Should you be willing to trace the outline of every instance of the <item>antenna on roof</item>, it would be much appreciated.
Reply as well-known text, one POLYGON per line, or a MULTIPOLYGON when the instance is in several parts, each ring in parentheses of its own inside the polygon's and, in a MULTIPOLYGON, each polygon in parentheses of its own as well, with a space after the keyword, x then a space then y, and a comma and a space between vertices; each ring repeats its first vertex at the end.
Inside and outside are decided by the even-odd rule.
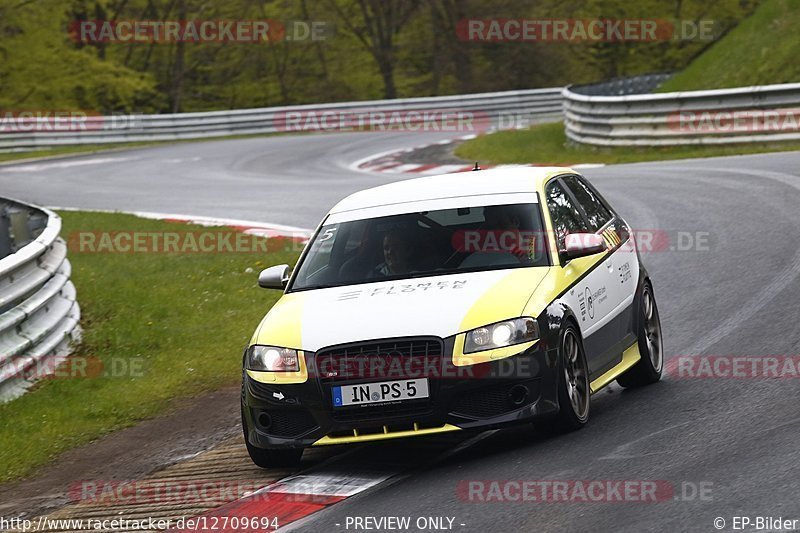
POLYGON ((477 171, 481 170, 481 169, 477 161, 476 161, 473 169, 471 170, 473 171, 477 171))

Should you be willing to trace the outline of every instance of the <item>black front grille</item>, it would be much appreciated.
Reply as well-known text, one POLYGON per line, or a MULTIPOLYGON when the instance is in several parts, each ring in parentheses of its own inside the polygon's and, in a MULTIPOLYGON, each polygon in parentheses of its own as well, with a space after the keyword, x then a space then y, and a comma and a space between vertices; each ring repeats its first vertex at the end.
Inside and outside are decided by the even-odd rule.
POLYGON ((359 343, 326 349, 317 353, 315 360, 317 374, 322 384, 362 383, 395 379, 406 379, 422 377, 438 377, 441 372, 443 345, 441 340, 427 339, 401 339, 367 343, 359 343))
POLYGON ((523 405, 534 401, 538 396, 538 383, 535 379, 524 383, 530 392, 526 401, 521 405, 516 405, 508 398, 515 384, 502 384, 463 393, 458 397, 451 407, 452 414, 475 419, 491 418, 519 408, 523 405))
POLYGON ((437 338, 402 338, 344 345, 323 349, 314 356, 315 372, 334 418, 341 421, 373 420, 378 418, 416 416, 430 412, 430 403, 438 388, 438 379, 441 375, 443 359, 443 341, 437 338), (428 377, 430 398, 372 405, 332 408, 332 386, 420 378, 428 377))
POLYGON ((410 400, 396 404, 384 405, 366 405, 349 407, 335 408, 333 412, 333 417, 338 421, 345 422, 356 421, 367 421, 379 419, 414 417, 422 416, 430 413, 430 402, 426 400, 410 400))
POLYGON ((452 410, 456 414, 463 415, 470 418, 486 418, 498 415, 510 409, 508 398, 509 390, 509 386, 499 386, 492 388, 464 393, 457 398, 452 410))
POLYGON ((264 431, 268 434, 278 437, 293 438, 300 437, 308 433, 317 428, 317 424, 313 417, 305 409, 295 409, 291 410, 275 410, 268 411, 271 423, 264 431))

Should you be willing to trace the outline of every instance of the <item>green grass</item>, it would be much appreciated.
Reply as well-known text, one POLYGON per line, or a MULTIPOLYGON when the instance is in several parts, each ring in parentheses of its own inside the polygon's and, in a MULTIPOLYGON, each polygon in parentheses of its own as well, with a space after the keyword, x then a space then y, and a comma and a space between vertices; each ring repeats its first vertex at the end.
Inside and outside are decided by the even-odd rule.
POLYGON ((468 161, 476 161, 493 164, 526 164, 531 163, 565 165, 584 163, 621 163, 745 154, 766 152, 800 150, 800 141, 795 142, 686 147, 594 147, 568 142, 564 130, 563 124, 559 122, 538 125, 526 130, 512 130, 483 135, 459 145, 454 154, 468 161))
MULTIPOLYGON (((76 355, 100 358, 108 370, 112 361, 141 364, 141 375, 44 380, 21 398, 0 406, 0 481, 9 481, 31 473, 36 467, 54 459, 58 453, 88 442, 110 432, 167 411, 173 399, 188 397, 239 382, 242 351, 260 319, 281 293, 257 288, 256 279, 259 269, 274 264, 295 262, 298 253, 279 244, 269 253, 172 254, 134 253, 78 253, 71 242, 69 256, 73 269, 73 277, 82 311, 83 340, 76 355)), ((205 231, 209 228, 144 219, 122 214, 64 212, 62 236, 69 237, 80 231, 205 231)))
MULTIPOLYGON (((120 143, 80 145, 48 148, 37 150, 21 152, 0 152, 0 162, 49 157, 91 154, 115 150, 142 148, 178 144, 208 142, 226 140, 235 140, 268 137, 280 135, 280 133, 255 133, 257 134, 225 135, 217 137, 208 137, 192 139, 186 139, 163 141, 149 141, 120 143)), ((308 132, 296 132, 295 134, 305 134, 308 132)))
POLYGON ((800 81, 800 38, 800 0, 767 0, 750 16, 690 63, 688 67, 677 74, 660 88, 659 92, 710 89, 795 82, 800 81))

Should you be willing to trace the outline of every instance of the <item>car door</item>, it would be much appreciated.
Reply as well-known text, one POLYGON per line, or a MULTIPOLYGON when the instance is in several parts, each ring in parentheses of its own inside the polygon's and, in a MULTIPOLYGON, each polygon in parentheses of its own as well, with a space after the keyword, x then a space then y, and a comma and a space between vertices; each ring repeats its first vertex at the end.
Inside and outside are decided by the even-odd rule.
POLYGON ((638 278, 638 260, 630 240, 630 230, 624 220, 614 212, 591 185, 581 176, 572 175, 561 178, 585 219, 590 231, 603 236, 611 253, 603 260, 603 265, 596 268, 601 272, 595 278, 598 285, 586 291, 587 303, 590 293, 592 307, 597 307, 596 312, 602 318, 589 330, 590 344, 601 353, 600 358, 603 362, 601 369, 608 368, 619 362, 623 351, 634 342, 633 302, 638 278))
MULTIPOLYGON (((572 309, 578 320, 583 335, 587 361, 592 379, 602 374, 618 362, 620 353, 616 353, 615 348, 619 334, 615 324, 609 325, 609 318, 616 305, 616 296, 612 296, 613 262, 607 250, 586 259, 569 260, 560 256, 560 266, 565 276, 577 280, 562 297, 563 302, 572 309)), ((547 203, 558 248, 563 251, 566 235, 574 233, 602 233, 610 250, 612 236, 603 232, 614 221, 611 212, 601 204, 600 209, 593 205, 585 207, 578 200, 565 178, 561 177, 550 182, 545 189, 547 203)))
MULTIPOLYGON (((601 252, 596 256, 570 260, 559 254, 559 265, 566 280, 575 280, 574 284, 561 297, 562 302, 570 308, 575 314, 584 337, 584 346, 591 377, 595 377, 606 365, 605 354, 607 347, 596 341, 599 337, 592 336, 598 325, 603 319, 606 306, 605 288, 608 280, 603 265, 595 263, 607 252, 601 252)), ((546 201, 550 215, 556 242, 559 252, 565 249, 565 239, 568 234, 592 232, 588 221, 572 195, 561 179, 555 179, 548 183, 545 189, 546 201)))

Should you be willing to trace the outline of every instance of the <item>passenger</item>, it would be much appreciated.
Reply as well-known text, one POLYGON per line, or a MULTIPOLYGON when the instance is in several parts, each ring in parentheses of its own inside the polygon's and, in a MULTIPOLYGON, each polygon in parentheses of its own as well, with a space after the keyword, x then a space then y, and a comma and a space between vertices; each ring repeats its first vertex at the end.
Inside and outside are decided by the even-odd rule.
POLYGON ((484 209, 485 228, 493 230, 519 230, 521 225, 521 220, 518 214, 514 213, 508 206, 489 206, 484 209))
POLYGON ((522 227, 522 218, 515 207, 503 205, 499 206, 489 206, 484 209, 484 222, 483 226, 487 232, 491 232, 495 243, 506 252, 513 254, 523 261, 528 259, 531 252, 531 243, 527 242, 522 227))

